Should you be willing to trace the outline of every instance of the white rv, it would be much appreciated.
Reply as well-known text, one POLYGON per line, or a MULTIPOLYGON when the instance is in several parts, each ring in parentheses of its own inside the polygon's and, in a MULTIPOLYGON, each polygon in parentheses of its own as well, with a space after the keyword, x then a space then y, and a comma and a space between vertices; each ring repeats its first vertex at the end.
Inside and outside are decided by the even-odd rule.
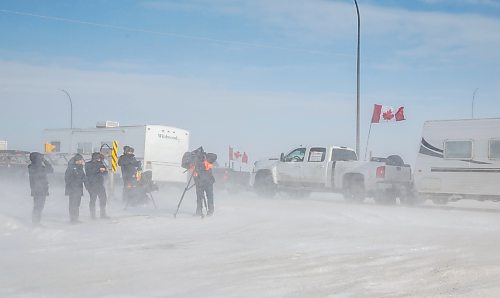
POLYGON ((172 127, 157 125, 120 126, 117 122, 99 122, 96 128, 80 129, 44 129, 43 139, 46 144, 54 145, 54 152, 48 156, 56 163, 55 168, 60 170, 67 165, 67 157, 65 157, 66 163, 55 161, 57 156, 70 155, 81 152, 88 159, 93 152, 98 152, 101 148, 105 151, 110 149, 113 141, 118 141, 118 156, 123 153, 123 146, 132 146, 135 150, 136 158, 142 162, 144 171, 152 170, 153 181, 173 183, 186 183, 186 175, 181 165, 182 156, 189 148, 190 133, 185 130, 172 127))
POLYGON ((436 203, 445 203, 451 200, 467 199, 490 200, 500 200, 500 119, 470 119, 466 120, 456 120, 428 121, 424 123, 420 148, 416 162, 416 168, 414 172, 415 188, 421 196, 431 199, 436 203))

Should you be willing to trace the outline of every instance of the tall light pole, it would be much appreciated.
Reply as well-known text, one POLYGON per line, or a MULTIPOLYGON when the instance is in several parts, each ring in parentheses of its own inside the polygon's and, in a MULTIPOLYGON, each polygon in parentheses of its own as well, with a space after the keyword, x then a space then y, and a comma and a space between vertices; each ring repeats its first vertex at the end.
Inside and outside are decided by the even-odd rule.
POLYGON ((470 118, 474 119, 474 104, 476 93, 477 92, 479 88, 476 88, 473 93, 472 104, 472 114, 471 116, 473 116, 470 118))
POLYGON ((73 107, 72 100, 70 95, 67 91, 63 89, 58 89, 63 92, 67 95, 67 96, 70 102, 70 127, 72 130, 73 126, 73 107))
POLYGON ((359 159, 360 153, 360 18, 359 9, 358 5, 357 0, 354 0, 355 6, 356 6, 357 18, 357 89, 356 112, 356 153, 359 159))

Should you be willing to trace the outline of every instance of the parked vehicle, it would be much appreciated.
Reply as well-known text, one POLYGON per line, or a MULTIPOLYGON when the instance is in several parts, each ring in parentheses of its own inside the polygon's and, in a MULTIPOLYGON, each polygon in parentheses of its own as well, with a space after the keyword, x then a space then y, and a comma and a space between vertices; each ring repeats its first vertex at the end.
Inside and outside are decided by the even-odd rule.
POLYGON ((15 180, 24 179, 28 177, 28 166, 30 163, 29 156, 30 152, 17 150, 0 150, 0 178, 3 180, 15 180))
POLYGON ((403 160, 397 155, 375 161, 359 161, 354 150, 345 147, 331 146, 301 146, 292 150, 286 155, 282 153, 280 158, 260 161, 256 162, 251 181, 257 193, 263 196, 273 196, 278 191, 284 191, 293 196, 305 196, 314 191, 342 193, 347 200, 361 202, 367 197, 373 197, 377 203, 386 204, 394 204, 399 196, 401 201, 408 202, 406 194, 411 191, 411 170, 409 166, 404 164, 403 160))
POLYGON ((213 174, 215 178, 216 182, 214 186, 218 190, 225 190, 228 192, 233 194, 242 191, 248 190, 249 186, 250 178, 250 172, 242 171, 236 171, 231 168, 219 168, 217 167, 213 169, 213 174))
POLYGON ((99 122, 96 128, 80 129, 44 129, 43 139, 54 146, 54 152, 47 156, 53 164, 56 172, 62 171, 73 154, 80 153, 90 160, 90 154, 101 150, 108 154, 114 140, 119 142, 118 155, 122 155, 122 149, 125 145, 134 147, 136 158, 142 162, 144 171, 152 171, 154 181, 168 183, 186 183, 187 175, 181 165, 181 160, 184 153, 189 150, 190 133, 186 130, 172 127, 156 125, 122 126, 115 122, 99 122))
POLYGON ((462 199, 471 199, 500 201, 500 119, 474 119, 460 120, 426 121, 423 127, 420 149, 416 160, 415 181, 415 189, 422 198, 431 199, 434 203, 441 204, 462 199))

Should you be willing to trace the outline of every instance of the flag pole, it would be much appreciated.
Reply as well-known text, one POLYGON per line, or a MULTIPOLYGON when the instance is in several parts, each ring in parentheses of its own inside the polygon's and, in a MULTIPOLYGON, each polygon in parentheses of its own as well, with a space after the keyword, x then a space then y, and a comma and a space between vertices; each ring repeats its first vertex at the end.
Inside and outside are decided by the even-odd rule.
POLYGON ((368 147, 371 134, 371 131, 373 122, 370 122, 369 132, 367 138, 366 146, 365 151, 364 160, 366 161, 368 147))

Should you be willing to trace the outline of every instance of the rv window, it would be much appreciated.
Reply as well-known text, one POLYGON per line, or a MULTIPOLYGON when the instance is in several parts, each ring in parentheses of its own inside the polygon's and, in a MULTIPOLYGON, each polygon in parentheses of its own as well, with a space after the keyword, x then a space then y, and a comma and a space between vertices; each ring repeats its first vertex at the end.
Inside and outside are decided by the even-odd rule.
POLYGON ((500 158, 500 140, 490 140, 489 143, 489 158, 494 159, 500 158))
POLYGON ((345 149, 339 149, 335 148, 334 150, 333 148, 332 161, 348 161, 357 160, 357 158, 355 152, 351 150, 345 149))
POLYGON ((326 148, 311 148, 309 154, 308 162, 323 162, 325 159, 326 152, 326 148))
POLYGON ((77 146, 77 153, 84 154, 91 154, 92 152, 92 143, 88 142, 84 142, 82 143, 78 143, 77 146))
POLYGON ((60 148, 61 142, 59 141, 51 141, 50 144, 54 146, 55 146, 55 147, 52 152, 60 152, 60 148))
POLYGON ((444 157, 450 159, 471 159, 472 157, 472 141, 445 141, 444 157))

